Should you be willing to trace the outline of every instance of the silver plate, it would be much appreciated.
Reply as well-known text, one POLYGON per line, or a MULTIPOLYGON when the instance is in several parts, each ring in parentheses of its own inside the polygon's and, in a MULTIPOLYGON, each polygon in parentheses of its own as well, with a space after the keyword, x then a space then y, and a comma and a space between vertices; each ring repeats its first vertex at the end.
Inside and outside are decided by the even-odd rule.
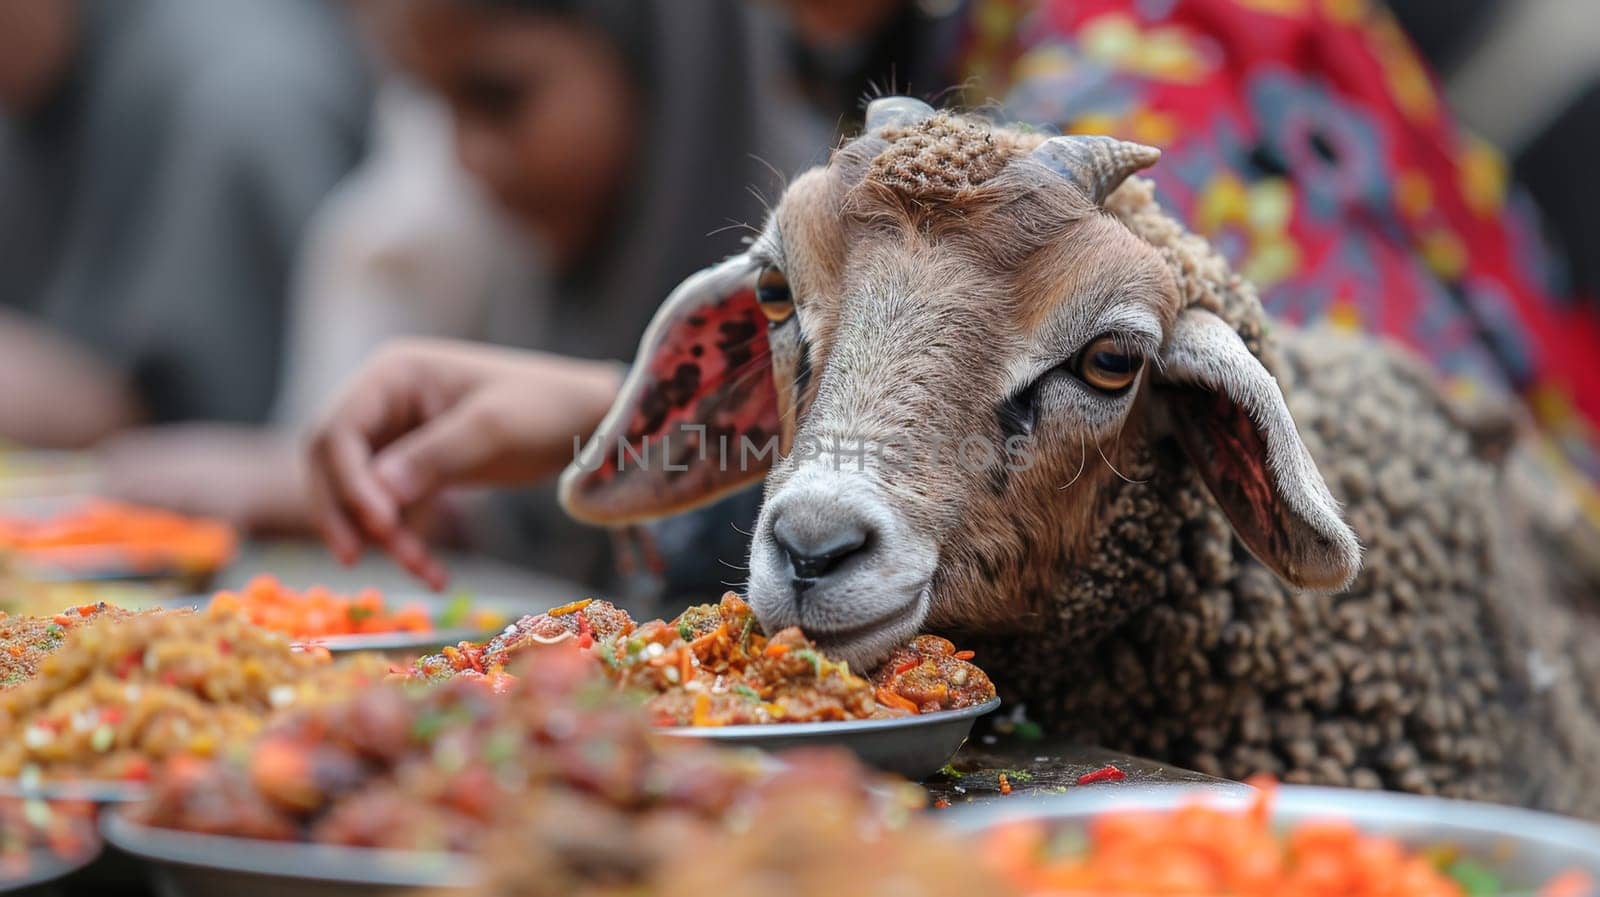
MULTIPOLYGON (((488 628, 470 626, 435 629, 425 632, 393 632, 356 635, 331 636, 307 641, 324 646, 333 654, 362 651, 424 651, 457 644, 462 641, 481 641, 498 634, 505 626, 516 622, 526 615, 540 613, 547 609, 545 605, 532 606, 529 600, 500 597, 473 597, 471 603, 472 611, 490 611, 502 617, 504 622, 488 628)), ((384 595, 386 606, 399 607, 414 603, 424 604, 433 619, 444 612, 454 599, 449 596, 423 594, 384 595)), ((160 605, 169 609, 190 608, 203 609, 211 599, 210 595, 194 595, 181 598, 163 600, 160 605)))
POLYGON ((0 877, 0 894, 17 895, 50 894, 52 884, 84 869, 92 863, 100 853, 102 845, 97 837, 90 848, 80 857, 64 858, 45 848, 30 849, 29 870, 25 875, 13 878, 0 877))
MULTIPOLYGON (((1346 819, 1367 832, 1395 837, 1409 846, 1424 848, 1441 844, 1454 846, 1488 866, 1506 886, 1506 893, 1531 892, 1554 876, 1575 867, 1600 879, 1600 826, 1567 817, 1511 807, 1405 794, 1303 786, 1280 786, 1272 806, 1275 822, 1290 825, 1313 819, 1346 819)), ((1212 806, 1243 807, 1253 798, 1249 790, 1177 785, 1129 785, 1106 783, 1059 795, 1043 795, 1018 806, 997 802, 953 808, 939 814, 938 820, 963 832, 978 832, 1007 821, 1040 820, 1080 830, 1095 816, 1109 811, 1168 810, 1195 799, 1212 806)))
POLYGON ((756 747, 770 752, 796 748, 835 745, 849 748, 870 766, 917 780, 927 777, 945 766, 965 742, 977 718, 992 712, 1001 705, 997 698, 969 708, 896 718, 831 722, 691 727, 667 727, 657 730, 669 736, 756 747))
POLYGON ((27 782, 14 778, 0 779, 0 797, 15 797, 48 800, 73 801, 86 801, 97 804, 109 804, 142 800, 148 793, 148 786, 143 783, 92 779, 44 780, 27 782))
POLYGON ((370 897, 421 888, 470 889, 480 882, 479 870, 473 859, 457 854, 265 841, 154 828, 134 823, 120 810, 103 814, 100 825, 107 843, 147 863, 158 892, 169 897, 279 897, 288 893, 303 897, 370 897))

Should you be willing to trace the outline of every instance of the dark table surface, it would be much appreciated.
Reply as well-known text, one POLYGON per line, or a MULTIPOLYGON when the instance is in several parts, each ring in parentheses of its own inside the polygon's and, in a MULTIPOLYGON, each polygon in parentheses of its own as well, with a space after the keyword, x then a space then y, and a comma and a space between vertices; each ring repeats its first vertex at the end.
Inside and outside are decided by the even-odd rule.
POLYGON ((1127 784, 1177 783, 1186 784, 1219 784, 1222 780, 1184 769, 1073 741, 1033 735, 1026 729, 1019 732, 975 734, 945 770, 922 783, 936 806, 969 804, 993 801, 1024 801, 1039 795, 1064 793, 1070 789, 1103 785, 1078 785, 1079 777, 1113 765, 1126 777, 1120 781, 1127 784))

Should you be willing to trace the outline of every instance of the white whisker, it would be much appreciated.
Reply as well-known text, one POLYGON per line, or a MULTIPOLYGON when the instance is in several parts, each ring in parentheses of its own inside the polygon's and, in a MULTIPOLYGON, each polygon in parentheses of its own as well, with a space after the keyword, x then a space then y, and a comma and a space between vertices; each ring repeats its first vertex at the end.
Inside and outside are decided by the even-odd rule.
POLYGON ((1072 480, 1058 488, 1058 492, 1064 490, 1075 484, 1082 475, 1086 467, 1086 447, 1083 436, 1080 432, 1080 465, 1072 480))
POLYGON ((1096 441, 1097 452, 1108 467, 1114 474, 1127 483, 1134 485, 1143 485, 1146 481, 1141 480, 1134 480, 1121 473, 1109 460, 1104 453, 1098 441, 1096 441))

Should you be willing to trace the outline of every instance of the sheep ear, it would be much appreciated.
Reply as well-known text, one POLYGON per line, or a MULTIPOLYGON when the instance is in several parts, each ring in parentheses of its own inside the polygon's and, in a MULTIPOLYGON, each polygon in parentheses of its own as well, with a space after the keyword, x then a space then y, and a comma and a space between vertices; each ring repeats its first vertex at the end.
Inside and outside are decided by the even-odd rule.
POLYGON ((743 254, 691 276, 670 295, 649 326, 619 396, 593 436, 560 477, 559 498, 566 511, 577 520, 604 525, 621 525, 669 515, 708 503, 763 477, 775 458, 779 428, 779 405, 773 381, 767 322, 755 299, 756 267, 743 254))
POLYGON ((1191 308, 1179 315, 1162 356, 1156 390, 1165 403, 1179 443, 1250 552, 1294 587, 1336 591, 1349 585, 1359 569, 1360 548, 1295 427, 1276 380, 1250 352, 1233 329, 1211 312, 1191 308))

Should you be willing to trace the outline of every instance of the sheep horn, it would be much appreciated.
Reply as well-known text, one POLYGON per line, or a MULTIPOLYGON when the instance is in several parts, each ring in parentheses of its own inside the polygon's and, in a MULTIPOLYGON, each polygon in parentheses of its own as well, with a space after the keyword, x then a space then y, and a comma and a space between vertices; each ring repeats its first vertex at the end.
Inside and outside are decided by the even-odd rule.
POLYGON ((929 104, 914 98, 902 96, 889 96, 874 100, 868 105, 865 120, 865 127, 868 132, 875 131, 885 126, 894 125, 904 126, 917 124, 935 115, 935 111, 929 104))
POLYGON ((1162 152, 1153 147, 1104 136, 1073 136, 1055 137, 1045 141, 1033 151, 1032 158, 1076 185, 1099 206, 1129 175, 1155 164, 1162 152))

